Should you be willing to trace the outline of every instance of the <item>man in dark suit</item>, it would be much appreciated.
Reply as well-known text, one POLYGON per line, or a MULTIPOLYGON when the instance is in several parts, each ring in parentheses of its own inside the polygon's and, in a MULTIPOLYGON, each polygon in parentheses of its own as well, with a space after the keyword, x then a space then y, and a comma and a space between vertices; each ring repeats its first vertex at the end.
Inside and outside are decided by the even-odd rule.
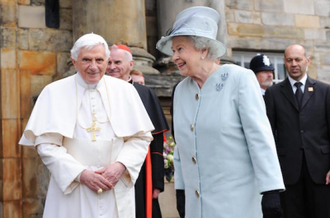
POLYGON ((281 200, 285 218, 330 218, 330 212, 330 171, 330 86, 307 76, 308 67, 310 63, 310 57, 307 57, 304 47, 300 45, 291 45, 285 51, 284 57, 285 65, 289 75, 284 81, 267 89, 265 99, 267 110, 267 114, 271 124, 276 143, 278 155, 286 188, 285 192, 281 193, 281 200))

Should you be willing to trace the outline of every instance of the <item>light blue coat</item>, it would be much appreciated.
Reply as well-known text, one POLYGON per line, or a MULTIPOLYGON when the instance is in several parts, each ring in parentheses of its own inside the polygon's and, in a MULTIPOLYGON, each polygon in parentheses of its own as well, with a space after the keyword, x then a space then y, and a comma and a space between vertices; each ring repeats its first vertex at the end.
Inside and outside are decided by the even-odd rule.
POLYGON ((233 65, 224 65, 211 75, 200 89, 195 81, 188 77, 183 80, 176 88, 174 99, 174 115, 175 137, 177 145, 174 156, 175 168, 175 189, 185 189, 186 199, 186 218, 262 218, 261 205, 261 193, 266 191, 279 189, 284 191, 284 186, 271 129, 266 113, 264 103, 256 77, 252 71, 233 65))

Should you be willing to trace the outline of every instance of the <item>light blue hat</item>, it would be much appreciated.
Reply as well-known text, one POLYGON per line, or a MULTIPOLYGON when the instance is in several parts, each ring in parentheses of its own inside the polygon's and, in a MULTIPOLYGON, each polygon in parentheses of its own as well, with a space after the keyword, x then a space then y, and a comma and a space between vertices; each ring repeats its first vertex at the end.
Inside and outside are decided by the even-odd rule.
POLYGON ((194 6, 186 9, 182 11, 177 15, 176 20, 173 27, 167 35, 168 36, 162 36, 160 40, 157 42, 156 47, 159 51, 167 55, 172 56, 172 48, 171 50, 172 42, 172 37, 177 36, 193 36, 204 37, 213 40, 218 52, 217 57, 223 56, 226 52, 226 46, 221 42, 216 39, 218 28, 218 23, 220 19, 219 13, 215 10, 209 7, 201 6, 194 6))

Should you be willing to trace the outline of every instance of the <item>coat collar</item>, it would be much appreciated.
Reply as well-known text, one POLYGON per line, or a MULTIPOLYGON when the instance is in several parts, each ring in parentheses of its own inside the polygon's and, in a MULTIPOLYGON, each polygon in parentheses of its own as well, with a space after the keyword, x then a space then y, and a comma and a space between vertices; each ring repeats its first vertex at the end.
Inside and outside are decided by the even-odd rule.
MULTIPOLYGON (((286 78, 281 84, 281 92, 298 111, 299 111, 299 107, 294 95, 292 88, 292 87, 288 78, 286 78)), ((309 77, 307 77, 302 103, 301 107, 301 111, 306 104, 313 94, 315 90, 315 80, 309 77)))

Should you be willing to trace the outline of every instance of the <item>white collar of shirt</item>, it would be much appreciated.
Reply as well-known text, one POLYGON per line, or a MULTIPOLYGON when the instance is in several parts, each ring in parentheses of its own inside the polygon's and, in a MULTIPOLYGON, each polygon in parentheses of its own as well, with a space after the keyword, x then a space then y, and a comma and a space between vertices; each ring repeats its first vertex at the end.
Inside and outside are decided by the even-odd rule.
POLYGON ((87 84, 82 77, 78 71, 76 74, 77 82, 79 85, 86 89, 98 89, 103 83, 100 82, 101 80, 96 84, 87 84))
POLYGON ((294 84, 297 82, 301 82, 302 84, 301 89, 304 94, 304 91, 306 83, 307 77, 307 73, 306 73, 303 78, 299 81, 294 80, 294 79, 289 76, 288 77, 290 83, 293 90, 293 92, 294 94, 297 88, 294 84))
POLYGON ((261 88, 260 89, 263 96, 265 95, 266 90, 265 90, 261 88))

